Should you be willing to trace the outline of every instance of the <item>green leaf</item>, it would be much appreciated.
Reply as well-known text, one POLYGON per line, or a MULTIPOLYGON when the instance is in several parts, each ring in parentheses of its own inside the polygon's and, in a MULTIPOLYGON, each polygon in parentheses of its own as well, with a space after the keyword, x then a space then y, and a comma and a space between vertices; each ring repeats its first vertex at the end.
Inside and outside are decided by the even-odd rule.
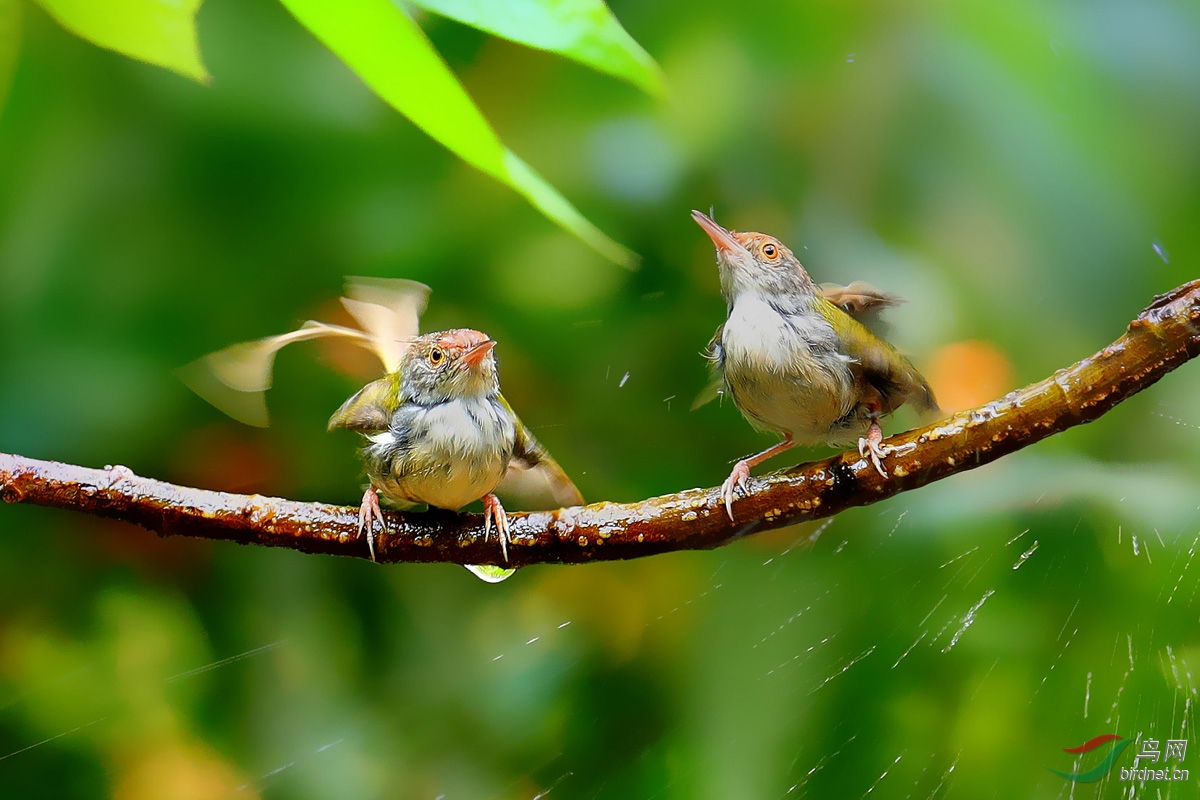
POLYGON ((624 79, 650 93, 661 97, 665 92, 661 70, 648 53, 628 34, 602 0, 420 0, 410 0, 416 5, 429 11, 522 44, 556 53, 580 62, 602 72, 624 79))
POLYGON ((2 108, 8 91, 16 64, 20 46, 21 0, 0 0, 0 108, 2 108))
POLYGON ((504 158, 506 174, 510 183, 537 209, 606 257, 622 266, 633 268, 638 264, 639 256, 610 238, 589 221, 536 172, 512 152, 506 150, 504 158))
POLYGON ((549 184, 507 149, 416 23, 389 0, 340 0, 335 4, 322 0, 280 0, 287 9, 386 102, 471 165, 516 189, 546 216, 612 260, 629 267, 636 263, 636 256, 598 230, 549 184))
POLYGON ((209 76, 201 60, 194 17, 202 0, 36 0, 40 5, 66 29, 97 45, 149 63, 161 66, 201 82, 208 82, 209 76))

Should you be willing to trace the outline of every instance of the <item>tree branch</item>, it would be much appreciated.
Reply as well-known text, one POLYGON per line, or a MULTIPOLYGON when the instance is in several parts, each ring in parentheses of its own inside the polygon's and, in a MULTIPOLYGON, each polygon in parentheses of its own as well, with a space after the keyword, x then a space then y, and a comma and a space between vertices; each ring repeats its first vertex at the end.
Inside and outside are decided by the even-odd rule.
MULTIPOLYGON (((716 548, 748 534, 830 516, 852 506, 863 506, 990 462, 1068 428, 1094 420, 1125 399, 1147 387, 1200 352, 1200 283, 1197 279, 1155 299, 1129 326, 1122 338, 1092 356, 1045 379, 988 404, 888 439, 890 478, 884 479, 854 451, 752 480, 750 494, 734 501, 735 523, 727 518, 718 489, 694 489, 628 504, 609 503, 511 516, 510 564, 570 563, 631 558, 678 550, 716 548)), ((185 487, 136 476, 121 467, 99 470, 0 453, 0 500, 65 508, 133 523, 167 536, 178 535, 296 549, 305 552, 368 558, 366 542, 357 534, 358 508, 231 494, 185 487)), ((377 538, 378 559, 385 562, 499 563, 500 551, 497 541, 483 541, 482 515, 460 515, 447 512, 405 513, 387 511, 387 532, 377 538)))

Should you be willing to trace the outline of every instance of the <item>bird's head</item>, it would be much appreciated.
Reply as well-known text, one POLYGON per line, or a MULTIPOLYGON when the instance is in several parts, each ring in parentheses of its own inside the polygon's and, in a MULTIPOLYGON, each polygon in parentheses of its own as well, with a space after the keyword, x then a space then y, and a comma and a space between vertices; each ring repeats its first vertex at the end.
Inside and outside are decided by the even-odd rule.
POLYGON ((737 232, 726 229, 700 211, 692 211, 692 217, 709 236, 715 246, 723 294, 729 303, 737 296, 747 292, 776 297, 793 296, 807 297, 817 294, 818 290, 811 278, 791 250, 770 235, 754 232, 737 232))
POLYGON ((422 335, 414 339, 405 353, 400 367, 401 379, 401 391, 404 400, 427 405, 454 399, 495 396, 499 391, 495 357, 492 351, 496 342, 485 334, 472 329, 456 329, 422 335))

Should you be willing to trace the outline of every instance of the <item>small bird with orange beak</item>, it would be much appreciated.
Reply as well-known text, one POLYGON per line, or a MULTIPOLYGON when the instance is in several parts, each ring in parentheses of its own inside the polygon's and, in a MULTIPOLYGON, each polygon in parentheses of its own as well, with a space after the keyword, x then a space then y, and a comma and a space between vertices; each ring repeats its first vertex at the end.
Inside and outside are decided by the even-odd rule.
MULTIPOLYGON (((755 428, 782 434, 784 440, 760 453, 738 461, 721 490, 729 518, 736 491, 745 491, 751 468, 796 445, 828 444, 836 446, 858 441, 859 452, 886 478, 882 462, 887 453, 878 420, 908 402, 931 416, 938 410, 931 388, 907 358, 838 305, 830 301, 789 249, 776 238, 762 233, 729 231, 698 210, 691 215, 715 244, 722 293, 727 303, 727 318, 710 343, 708 354, 716 374, 740 411, 755 428)), ((889 296, 879 294, 881 304, 893 302, 889 296)))
POLYGON ((505 561, 508 556, 509 530, 506 512, 494 491, 512 468, 540 471, 546 475, 564 505, 582 504, 582 498, 567 476, 522 423, 500 393, 492 339, 477 330, 457 329, 420 335, 411 341, 396 371, 369 384, 347 400, 330 419, 328 428, 356 430, 368 439, 362 451, 369 482, 360 511, 360 529, 365 530, 373 559, 375 555, 373 523, 386 528, 377 493, 399 508, 422 504, 453 511, 481 498, 485 509, 485 537, 494 524, 505 561))

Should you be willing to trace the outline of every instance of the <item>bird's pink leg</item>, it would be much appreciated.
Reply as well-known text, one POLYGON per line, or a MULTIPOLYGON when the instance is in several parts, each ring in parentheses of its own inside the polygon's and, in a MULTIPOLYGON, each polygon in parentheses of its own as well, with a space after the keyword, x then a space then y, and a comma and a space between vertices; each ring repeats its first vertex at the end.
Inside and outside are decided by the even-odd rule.
POLYGON ((485 514, 485 541, 487 540, 491 526, 494 520, 501 547, 504 561, 508 561, 509 528, 507 515, 499 499, 493 494, 488 493, 483 499, 485 514))
POLYGON ((877 420, 877 412, 871 412, 870 423, 866 437, 859 438, 858 448, 860 456, 868 457, 879 474, 884 478, 889 478, 888 474, 882 466, 881 459, 887 456, 889 449, 882 446, 883 432, 877 420))
POLYGON ((734 520, 732 505, 736 489, 746 493, 750 469, 768 459, 793 447, 794 443, 792 438, 789 434, 783 441, 753 456, 741 460, 736 463, 729 476, 722 485, 721 493, 730 521, 734 520))
POLYGON ((373 526, 375 521, 378 520, 382 532, 386 532, 386 526, 375 487, 369 486, 364 493, 359 512, 359 524, 358 531, 361 536, 365 533, 372 561, 376 561, 376 557, 373 526))

